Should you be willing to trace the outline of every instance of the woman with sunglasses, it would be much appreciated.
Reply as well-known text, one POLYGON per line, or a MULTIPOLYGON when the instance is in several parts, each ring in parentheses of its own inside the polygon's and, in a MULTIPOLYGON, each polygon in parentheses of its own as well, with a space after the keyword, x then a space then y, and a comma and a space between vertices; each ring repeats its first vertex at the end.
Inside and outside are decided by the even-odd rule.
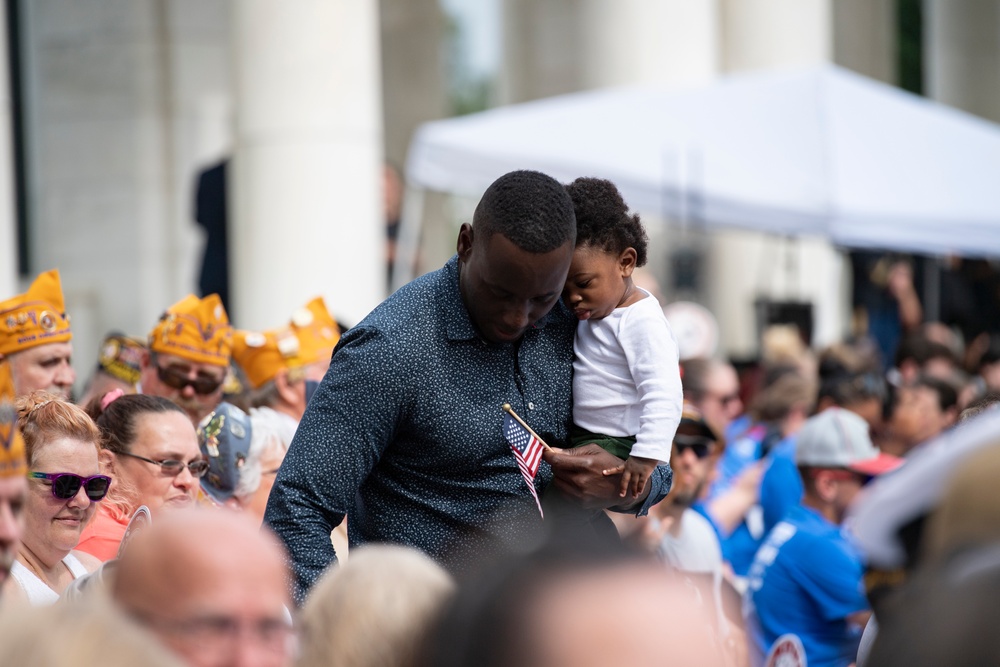
POLYGON ((25 524, 21 541, 4 596, 25 599, 32 605, 53 604, 73 580, 97 568, 101 563, 87 554, 75 551, 83 529, 110 488, 112 478, 101 474, 98 459, 100 434, 94 423, 83 410, 46 391, 38 391, 17 400, 18 425, 25 441, 29 486, 23 513, 25 524))
POLYGON ((145 505, 154 516, 164 509, 193 505, 198 492, 199 480, 208 470, 208 462, 202 457, 195 430, 186 413, 177 405, 165 398, 138 394, 126 395, 115 389, 87 407, 100 430, 101 438, 100 458, 102 471, 116 480, 114 486, 92 522, 83 533, 79 549, 103 561, 115 558, 129 521, 139 507, 145 505))

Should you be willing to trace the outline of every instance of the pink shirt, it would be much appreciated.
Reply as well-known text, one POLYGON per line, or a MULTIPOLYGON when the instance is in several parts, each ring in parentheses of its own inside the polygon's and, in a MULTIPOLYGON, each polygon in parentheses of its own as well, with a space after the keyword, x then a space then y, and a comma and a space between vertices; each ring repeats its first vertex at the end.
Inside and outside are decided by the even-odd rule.
POLYGON ((128 526, 128 521, 119 521, 111 512, 108 506, 101 504, 90 523, 85 528, 76 549, 94 556, 103 562, 116 558, 119 546, 128 526))

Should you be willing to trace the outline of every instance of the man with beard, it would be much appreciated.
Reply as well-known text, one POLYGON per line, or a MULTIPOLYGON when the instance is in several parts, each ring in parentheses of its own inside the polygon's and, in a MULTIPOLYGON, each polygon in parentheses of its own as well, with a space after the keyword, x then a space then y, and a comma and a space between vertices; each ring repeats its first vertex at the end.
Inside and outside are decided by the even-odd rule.
POLYGON ((10 569, 16 556, 23 525, 22 510, 27 490, 27 468, 24 442, 16 426, 16 412, 11 404, 0 403, 0 588, 8 578, 10 569))
POLYGON ((202 299, 189 295, 169 308, 149 334, 148 349, 141 362, 140 393, 167 398, 182 408, 197 427, 202 419, 213 411, 222 400, 224 382, 227 376, 232 350, 233 333, 226 312, 218 295, 212 294, 202 299))
POLYGON ((69 399, 76 372, 70 367, 72 352, 70 322, 65 313, 64 299, 58 270, 52 270, 39 275, 26 292, 0 303, 0 400, 12 400, 37 390, 45 390, 69 399))
POLYGON ((710 522, 691 507, 703 494, 719 452, 719 437, 700 412, 689 403, 685 403, 680 424, 674 438, 671 465, 674 472, 674 483, 667 497, 651 510, 662 524, 669 524, 660 544, 660 549, 664 557, 670 564, 683 571, 707 573, 721 572, 722 559, 718 538, 710 522))

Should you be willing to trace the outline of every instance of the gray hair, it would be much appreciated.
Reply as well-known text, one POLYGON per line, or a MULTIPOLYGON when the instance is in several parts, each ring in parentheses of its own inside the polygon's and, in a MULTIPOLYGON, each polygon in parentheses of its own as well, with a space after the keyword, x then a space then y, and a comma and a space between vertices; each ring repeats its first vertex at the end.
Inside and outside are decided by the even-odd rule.
POLYGON ((273 422, 264 414, 258 411, 251 411, 250 417, 252 433, 250 446, 245 463, 240 470, 238 482, 234 490, 234 496, 242 503, 247 500, 258 490, 263 472, 261 462, 267 455, 279 452, 283 453, 287 448, 273 422))

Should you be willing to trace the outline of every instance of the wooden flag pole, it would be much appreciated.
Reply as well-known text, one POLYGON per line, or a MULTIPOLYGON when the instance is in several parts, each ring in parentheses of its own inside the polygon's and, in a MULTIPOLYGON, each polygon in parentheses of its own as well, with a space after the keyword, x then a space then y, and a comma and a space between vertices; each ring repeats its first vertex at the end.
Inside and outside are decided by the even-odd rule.
POLYGON ((533 431, 514 411, 509 403, 502 404, 502 409, 509 414, 529 432, 534 437, 539 441, 546 450, 551 450, 551 449, 544 440, 533 431))

